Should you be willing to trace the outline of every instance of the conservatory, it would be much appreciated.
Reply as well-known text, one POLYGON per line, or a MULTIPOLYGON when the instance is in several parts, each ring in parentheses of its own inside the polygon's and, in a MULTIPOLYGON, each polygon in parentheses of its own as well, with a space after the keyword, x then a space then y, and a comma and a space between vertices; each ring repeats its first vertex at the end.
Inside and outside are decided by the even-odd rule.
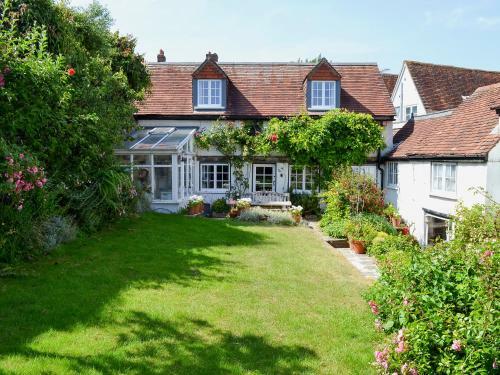
POLYGON ((115 152, 123 166, 129 169, 134 182, 150 194, 152 205, 155 210, 176 211, 180 204, 184 203, 190 195, 194 194, 194 166, 195 162, 194 147, 194 134, 198 128, 192 127, 156 127, 141 129, 132 134, 129 140, 116 149, 115 152))

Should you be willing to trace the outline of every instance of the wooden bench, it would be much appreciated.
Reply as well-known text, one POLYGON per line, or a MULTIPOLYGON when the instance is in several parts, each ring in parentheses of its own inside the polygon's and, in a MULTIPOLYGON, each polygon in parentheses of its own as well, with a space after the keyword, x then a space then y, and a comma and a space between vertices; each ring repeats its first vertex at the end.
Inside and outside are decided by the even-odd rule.
POLYGON ((252 199, 252 206, 258 206, 271 209, 285 209, 289 208, 293 205, 290 200, 290 193, 265 192, 255 192, 244 195, 244 197, 252 199))

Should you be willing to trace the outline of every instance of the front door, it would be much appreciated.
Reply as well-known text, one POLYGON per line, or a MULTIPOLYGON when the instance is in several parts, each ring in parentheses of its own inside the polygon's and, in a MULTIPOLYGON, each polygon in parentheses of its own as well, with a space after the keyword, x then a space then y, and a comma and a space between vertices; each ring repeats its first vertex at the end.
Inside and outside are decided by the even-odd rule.
POLYGON ((270 192, 275 191, 275 164, 253 164, 253 177, 254 175, 253 184, 253 191, 256 192, 268 191, 270 192))

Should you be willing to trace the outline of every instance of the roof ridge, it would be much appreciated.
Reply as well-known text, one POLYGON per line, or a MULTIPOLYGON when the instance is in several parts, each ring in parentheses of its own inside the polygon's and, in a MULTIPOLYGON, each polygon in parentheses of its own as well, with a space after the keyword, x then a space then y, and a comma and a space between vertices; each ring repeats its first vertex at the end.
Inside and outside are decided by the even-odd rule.
POLYGON ((498 87, 499 89, 500 87, 500 82, 496 83, 488 85, 478 87, 471 95, 471 96, 477 93, 490 90, 498 87))
POLYGON ((496 73, 500 74, 500 71, 490 70, 475 68, 462 67, 458 66, 443 64, 439 64, 424 62, 412 60, 404 60, 403 62, 404 64, 408 63, 412 63, 431 66, 441 67, 457 69, 472 71, 486 72, 489 73, 496 73))
MULTIPOLYGON (((255 66, 264 65, 277 65, 300 66, 309 66, 313 67, 317 65, 317 63, 309 63, 287 62, 217 62, 218 65, 257 65, 255 66)), ((336 66, 376 66, 379 65, 375 62, 330 62, 331 65, 336 66)), ((146 62, 147 65, 192 65, 199 66, 204 62, 160 62, 152 61, 150 62, 146 62)))

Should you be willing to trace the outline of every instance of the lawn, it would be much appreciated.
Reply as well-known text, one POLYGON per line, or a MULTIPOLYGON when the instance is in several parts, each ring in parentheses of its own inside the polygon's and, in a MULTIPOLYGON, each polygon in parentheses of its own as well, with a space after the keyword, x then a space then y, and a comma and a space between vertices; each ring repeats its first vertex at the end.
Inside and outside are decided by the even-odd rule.
POLYGON ((96 235, 65 245, 43 260, 24 266, 25 272, 14 277, 0 279, 0 373, 63 373, 94 374, 107 373, 158 374, 289 374, 295 373, 346 374, 371 373, 370 364, 376 335, 373 329, 373 317, 360 295, 367 284, 345 260, 328 249, 309 229, 240 224, 235 222, 183 217, 175 215, 147 214, 137 219, 127 219, 96 235))

